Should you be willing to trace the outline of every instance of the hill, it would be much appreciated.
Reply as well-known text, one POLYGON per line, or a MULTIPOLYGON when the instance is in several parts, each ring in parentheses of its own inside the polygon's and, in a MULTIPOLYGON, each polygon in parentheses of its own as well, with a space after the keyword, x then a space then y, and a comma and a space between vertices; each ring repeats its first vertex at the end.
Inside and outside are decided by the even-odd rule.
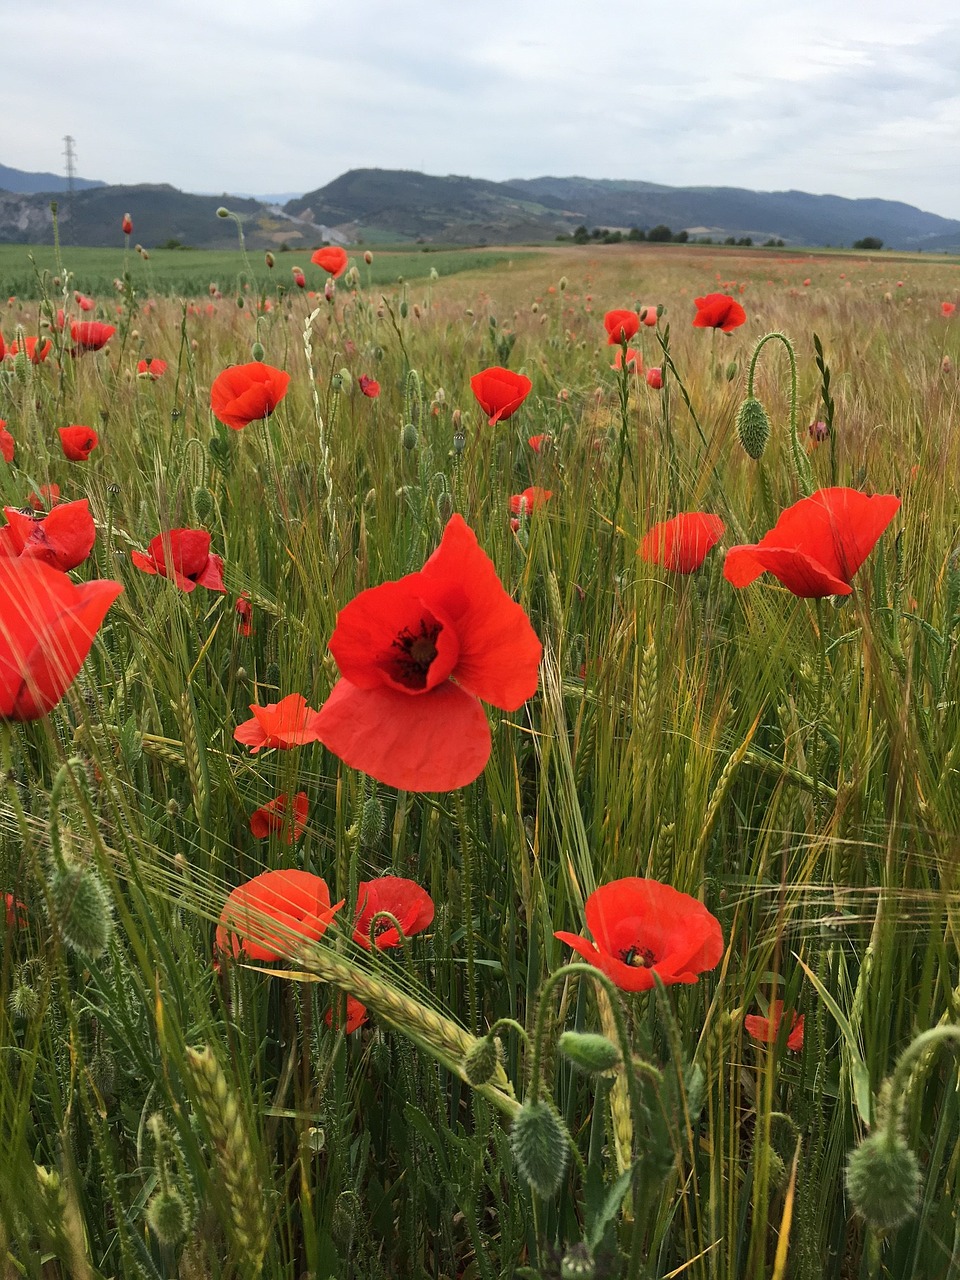
MULTIPOLYGON (((25 194, 62 192, 67 190, 68 182, 64 176, 46 172, 27 172, 0 164, 0 191, 25 194)), ((107 185, 100 181, 81 178, 74 178, 74 190, 87 189, 107 185)))

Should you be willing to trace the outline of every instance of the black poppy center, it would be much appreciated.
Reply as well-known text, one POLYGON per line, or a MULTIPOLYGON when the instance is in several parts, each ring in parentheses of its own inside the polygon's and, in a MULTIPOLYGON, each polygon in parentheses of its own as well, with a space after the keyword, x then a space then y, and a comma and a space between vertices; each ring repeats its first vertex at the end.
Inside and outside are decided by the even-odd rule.
POLYGON ((648 947, 632 947, 620 953, 621 959, 628 966, 635 967, 652 968, 655 962, 655 956, 653 950, 648 947))
POLYGON ((403 628, 392 642, 388 662, 390 675, 398 683, 412 690, 423 690, 426 684, 428 672, 437 655, 436 639, 443 627, 440 622, 421 619, 418 628, 414 631, 407 627, 403 628))

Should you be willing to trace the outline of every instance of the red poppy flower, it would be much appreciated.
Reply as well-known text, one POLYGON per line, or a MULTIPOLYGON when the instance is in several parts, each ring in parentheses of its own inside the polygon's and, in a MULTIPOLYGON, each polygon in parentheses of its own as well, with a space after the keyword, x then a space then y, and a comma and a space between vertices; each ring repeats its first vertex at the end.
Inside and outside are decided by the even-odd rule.
POLYGON ((4 340, 2 334, 0 334, 0 362, 4 359, 6 351, 4 340))
POLYGON ((132 219, 129 213, 125 213, 122 220, 122 231, 124 235, 128 236, 132 234, 133 230, 133 224, 132 219))
POLYGON ((361 375, 358 381, 361 392, 366 396, 370 398, 375 398, 379 396, 380 392, 380 384, 369 376, 365 375, 361 375))
POLYGON ((287 794, 283 793, 256 810, 250 817, 250 829, 254 837, 260 839, 267 838, 272 832, 285 833, 285 842, 291 846, 302 834, 306 825, 308 810, 308 799, 306 791, 299 791, 293 799, 291 823, 287 794))
POLYGON ((131 557, 136 567, 149 574, 157 574, 168 578, 184 591, 190 593, 199 585, 218 592, 225 592, 222 575, 223 561, 221 557, 210 553, 210 534, 203 530, 189 529, 174 529, 159 534, 151 540, 146 554, 138 551, 131 552, 131 557))
POLYGON ((252 606, 245 592, 238 598, 235 608, 238 618, 238 632, 243 637, 249 637, 253 633, 252 622, 252 606))
POLYGON ((137 371, 139 377, 149 378, 155 380, 161 377, 167 370, 167 363, 161 359, 153 358, 142 359, 138 362, 137 371))
POLYGON ((941 303, 942 315, 947 318, 952 317, 956 310, 956 306, 953 302, 945 301, 941 303))
MULTIPOLYGON (((627 353, 627 367, 629 371, 638 373, 643 371, 643 364, 641 355, 638 351, 632 348, 628 348, 627 353)), ((623 353, 622 348, 617 350, 616 356, 611 368, 618 371, 621 370, 623 361, 623 353)))
MULTIPOLYGON (((50 340, 45 338, 41 340, 35 336, 28 336, 23 339, 27 356, 31 363, 38 365, 46 360, 52 349, 52 344, 50 340)), ((9 353, 15 356, 19 351, 19 344, 15 341, 9 346, 9 353)))
POLYGON ((121 584, 106 579, 75 585, 63 572, 36 561, 0 559, 0 599, 4 600, 0 622, 0 718, 19 721, 39 719, 58 703, 77 675, 109 607, 123 589, 121 584))
POLYGON ((648 386, 655 390, 660 390, 663 385, 662 372, 660 367, 653 367, 648 369, 645 376, 648 386))
POLYGON ((315 251, 311 258, 311 262, 320 267, 333 277, 339 277, 345 270, 348 264, 348 253, 340 246, 328 246, 315 251))
POLYGON ((249 704, 254 717, 238 725, 234 732, 235 740, 250 747, 255 755, 262 748, 288 749, 319 740, 320 713, 308 707, 304 696, 300 694, 291 694, 274 704, 268 704, 264 707, 254 704, 249 704))
MULTIPOLYGON (((770 1003, 769 1018, 750 1014, 744 1018, 744 1026, 751 1038, 760 1043, 773 1043, 777 1040, 783 1013, 783 1000, 776 1000, 770 1003)), ((788 1049, 798 1052, 802 1049, 804 1038, 804 1017, 797 1014, 795 1010, 791 1012, 790 1031, 786 1043, 788 1049)))
POLYGON ((414 881, 394 876, 383 876, 368 882, 361 882, 358 887, 353 939, 359 945, 370 951, 370 935, 372 926, 377 949, 384 950, 400 945, 400 936, 395 926, 387 919, 375 920, 380 913, 387 912, 399 922, 406 939, 428 927, 434 919, 434 904, 429 894, 414 881))
POLYGON ((256 420, 268 417, 286 394, 290 378, 290 374, 260 362, 232 366, 220 373, 211 386, 211 409, 216 418, 232 429, 239 430, 256 420))
POLYGON ((694 327, 707 327, 719 329, 727 333, 746 322, 746 313, 740 303, 728 295, 720 293, 712 293, 703 297, 694 299, 697 313, 692 323, 694 327))
MULTIPOLYGON (((346 1019, 342 1029, 347 1034, 351 1034, 367 1021, 368 1015, 366 1007, 354 997, 348 994, 346 1000, 346 1019)), ((332 1008, 327 1010, 324 1020, 327 1027, 333 1027, 334 1013, 332 1008)))
POLYGON ((12 463, 14 458, 15 450, 15 440, 11 433, 7 430, 5 420, 0 420, 0 454, 6 463, 12 463))
POLYGON ((304 289, 306 286, 306 278, 301 268, 295 266, 291 268, 292 277, 295 285, 300 289, 304 289))
POLYGON ((95 308, 95 303, 93 299, 75 290, 75 301, 82 312, 89 312, 95 308))
POLYGON ((856 490, 845 488, 827 488, 797 502, 783 512, 774 527, 756 544, 731 547, 727 554, 724 569, 726 579, 739 588, 751 583, 768 570, 797 597, 808 598, 850 594, 852 579, 900 507, 900 499, 892 495, 867 496, 856 490))
POLYGON ((515 711, 536 692, 542 648, 524 612, 503 589, 493 565, 460 515, 452 516, 439 546, 420 571, 364 591, 341 611, 329 645, 343 678, 339 680, 320 712, 320 739, 347 764, 391 786, 408 790, 448 791, 471 783, 485 767, 491 750, 490 731, 479 698, 507 711, 515 711))
POLYGON ((98 444, 98 434, 91 428, 79 424, 58 428, 64 455, 68 460, 77 461, 86 461, 90 453, 98 444))
POLYGON ((221 914, 216 934, 216 948, 219 953, 263 961, 274 961, 290 954, 302 940, 314 942, 322 937, 343 902, 331 906, 328 886, 321 877, 303 871, 290 869, 264 872, 231 891, 221 914))
POLYGON ((0 530, 0 557, 39 561, 63 572, 73 569, 87 559, 95 541, 95 524, 90 514, 88 501, 85 499, 57 506, 42 518, 26 514, 14 508, 3 508, 8 524, 0 530))
POLYGON ((72 321, 70 326, 71 338, 74 345, 70 352, 75 356, 86 351, 96 351, 103 348, 116 331, 115 327, 98 321, 88 321, 84 322, 72 321))
POLYGON ((46 485, 41 485, 39 493, 31 492, 28 497, 28 503, 35 510, 40 511, 51 508, 58 502, 60 495, 60 487, 54 483, 46 485))
POLYGON ((552 442, 552 436, 548 433, 543 433, 532 436, 528 438, 528 443, 535 453, 540 454, 544 452, 552 442))
POLYGON ((627 310, 611 310, 605 314, 603 323, 608 334, 608 345, 618 345, 624 340, 628 341, 638 332, 640 321, 639 316, 635 311, 627 310))
POLYGON ((532 388, 532 381, 526 376, 495 365, 472 376, 470 384, 475 397, 488 418, 489 425, 495 425, 498 421, 507 419, 520 407, 532 388))
POLYGON ((640 311, 639 316, 640 322, 647 327, 652 327, 656 325, 658 318, 658 309, 656 305, 643 307, 640 311))
POLYGON ((529 514, 534 510, 542 506, 553 496, 552 492, 538 486, 533 486, 525 489, 522 493, 510 496, 510 510, 512 515, 529 514))
POLYGON ((645 561, 660 565, 678 574, 689 574, 700 568, 707 554, 723 535, 725 528, 723 521, 717 516, 696 512, 682 514, 652 527, 644 537, 638 552, 645 561))
POLYGON ((7 929, 15 929, 26 928, 28 923, 27 907, 10 892, 7 892, 2 895, 3 899, 5 924, 7 929))
POLYGON ((654 987, 653 971, 665 985, 696 983, 698 974, 714 968, 720 961, 724 947, 720 924, 701 902, 669 886, 650 879, 626 878, 600 886, 585 903, 585 920, 595 942, 564 931, 556 935, 624 990, 645 991, 654 987))

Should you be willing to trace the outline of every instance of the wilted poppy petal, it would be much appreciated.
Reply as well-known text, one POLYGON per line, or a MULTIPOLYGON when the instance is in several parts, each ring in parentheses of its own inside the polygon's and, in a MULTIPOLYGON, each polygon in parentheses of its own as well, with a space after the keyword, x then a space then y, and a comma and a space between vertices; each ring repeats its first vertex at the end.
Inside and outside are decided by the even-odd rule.
POLYGON ((319 736, 324 745, 348 765, 394 788, 419 791, 449 791, 468 784, 478 777, 489 759, 491 739, 486 717, 478 700, 451 682, 444 682, 425 696, 413 697, 386 687, 362 689, 341 678, 319 712, 319 736))

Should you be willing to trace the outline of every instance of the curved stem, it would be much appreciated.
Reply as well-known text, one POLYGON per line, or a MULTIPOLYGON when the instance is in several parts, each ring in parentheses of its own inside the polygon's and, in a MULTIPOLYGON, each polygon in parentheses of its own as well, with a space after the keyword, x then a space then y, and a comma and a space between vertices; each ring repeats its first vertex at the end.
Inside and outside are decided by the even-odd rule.
POLYGON ((915 1063, 928 1049, 936 1046, 943 1041, 952 1040, 960 1047, 960 1026, 949 1024, 931 1028, 917 1036, 902 1053, 890 1078, 889 1101, 889 1111, 886 1117, 886 1136, 890 1144, 895 1140, 899 1123, 909 1097, 908 1082, 915 1063))
POLYGON ((754 378, 759 355, 766 343, 772 340, 778 340, 786 349, 790 363, 791 377, 790 406, 790 428, 791 446, 794 468, 798 481, 806 496, 810 496, 814 490, 814 481, 809 461, 800 444, 798 433, 798 386, 796 356, 792 342, 783 332, 773 331, 763 336, 758 342, 753 352, 748 371, 747 398, 754 398, 754 378))

